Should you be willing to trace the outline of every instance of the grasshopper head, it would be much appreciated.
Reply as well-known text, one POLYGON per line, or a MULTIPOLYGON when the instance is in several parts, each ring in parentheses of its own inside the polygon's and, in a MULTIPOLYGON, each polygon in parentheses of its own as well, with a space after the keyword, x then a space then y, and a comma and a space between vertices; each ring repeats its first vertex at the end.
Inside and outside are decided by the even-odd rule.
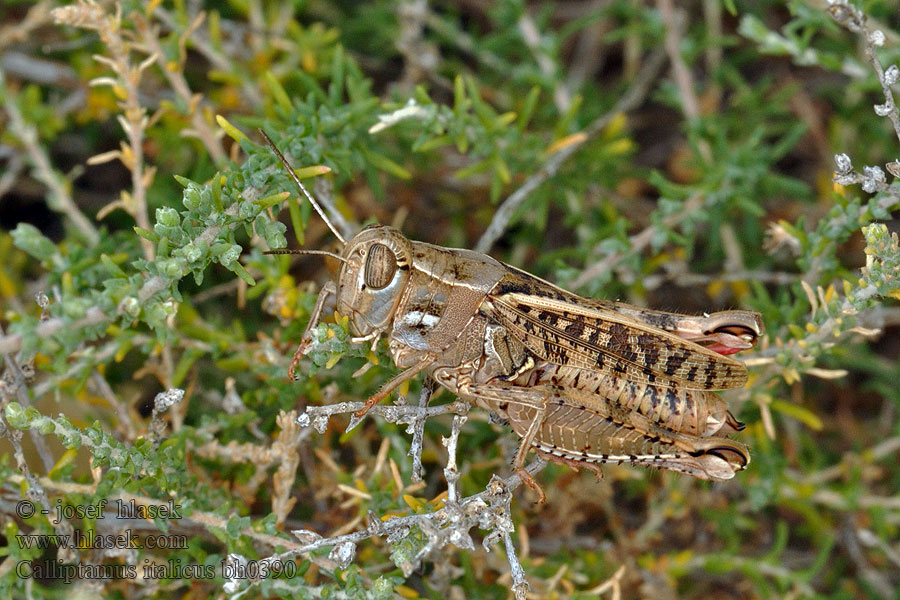
POLYGON ((346 243, 342 258, 346 261, 342 264, 338 279, 337 309, 340 314, 348 316, 352 332, 358 336, 364 336, 384 330, 390 326, 408 280, 412 254, 411 242, 396 229, 388 226, 374 225, 364 229, 346 243))

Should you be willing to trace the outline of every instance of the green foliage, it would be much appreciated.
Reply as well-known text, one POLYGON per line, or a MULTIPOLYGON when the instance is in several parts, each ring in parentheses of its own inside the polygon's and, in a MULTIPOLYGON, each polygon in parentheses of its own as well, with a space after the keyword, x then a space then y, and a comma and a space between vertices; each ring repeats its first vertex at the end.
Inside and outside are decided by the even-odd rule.
MULTIPOLYGON (((347 432, 347 417, 294 420, 306 407, 363 401, 397 372, 385 345, 354 344, 346 314, 319 325, 291 383, 285 374, 327 274, 318 256, 296 260, 263 252, 295 245, 333 250, 334 240, 255 129, 264 129, 307 185, 350 223, 395 222, 411 239, 469 248, 522 189, 491 255, 581 293, 696 314, 740 305, 761 312, 768 334, 747 354, 752 383, 724 396, 748 428, 737 436, 753 448, 750 467, 726 484, 707 484, 674 474, 611 466, 602 482, 552 466, 537 475, 549 498, 546 507, 535 507, 529 491, 516 496, 508 515, 532 548, 521 562, 534 592, 587 598, 606 580, 625 597, 830 597, 890 597, 896 586, 900 431, 895 303, 900 296, 900 242, 891 228, 900 203, 892 122, 898 113, 884 91, 896 80, 900 43, 888 5, 867 2, 868 20, 840 2, 825 11, 813 3, 726 3, 667 16, 653 3, 494 3, 487 9, 447 2, 267 3, 249 0, 195 14, 193 3, 74 4, 53 15, 1 9, 2 24, 43 33, 15 50, 58 70, 51 81, 4 66, 0 79, 1 144, 12 152, 0 188, 30 177, 46 187, 46 202, 66 227, 61 237, 24 219, 0 238, 3 462, 4 495, 41 505, 87 506, 118 498, 154 506, 170 501, 184 509, 185 520, 149 519, 154 533, 184 534, 189 543, 171 551, 44 550, 9 542, 0 552, 11 564, 57 558, 66 564, 140 564, 144 560, 216 567, 212 578, 166 577, 158 590, 128 578, 104 583, 108 595, 182 593, 294 598, 508 597, 512 558, 475 548, 465 527, 444 546, 434 537, 472 516, 461 509, 439 527, 424 519, 399 530, 382 530, 388 516, 427 516, 445 508, 448 415, 427 420, 421 450, 426 480, 414 484, 410 446, 416 424, 384 409, 347 432), (112 178, 121 163, 130 176, 99 211, 59 153, 70 145, 86 149, 76 161, 112 178), (221 565, 276 557, 293 570, 269 578, 226 577, 221 565), (688 83, 668 63, 655 72, 643 70, 666 45, 674 35, 688 83), (622 114, 609 111, 645 83, 640 101, 622 114), (184 401, 168 404, 163 390, 185 390, 184 401), (329 546, 319 535, 357 536, 329 546), (65 101, 75 82, 83 97, 65 101)), ((458 439, 459 493, 481 494, 495 472, 505 477, 517 439, 473 407, 458 439)), ((42 513, 24 517, 3 507, 5 537, 106 531, 107 519, 73 518, 57 524, 42 513)), ((49 598, 66 592, 60 585, 0 568, 0 594, 49 598)), ((475 531, 494 547, 504 532, 506 509, 484 502, 475 531)), ((421 383, 404 392, 414 405, 421 383)))

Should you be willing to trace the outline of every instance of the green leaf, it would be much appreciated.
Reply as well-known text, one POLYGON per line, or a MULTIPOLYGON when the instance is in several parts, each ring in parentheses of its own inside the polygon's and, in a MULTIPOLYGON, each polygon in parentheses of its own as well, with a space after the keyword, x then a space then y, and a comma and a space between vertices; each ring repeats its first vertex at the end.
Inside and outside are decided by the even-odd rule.
POLYGON ((296 239, 299 245, 302 246, 305 240, 304 233, 305 229, 297 196, 290 196, 288 199, 288 206, 290 218, 296 239))
POLYGON ((534 86, 530 90, 523 103, 522 107, 519 112, 517 126, 520 132, 525 130, 532 117, 540 95, 540 89, 538 86, 534 86))
POLYGON ((368 161, 375 167, 380 170, 388 173, 402 179, 410 179, 412 176, 409 171, 397 163, 383 155, 363 147, 363 151, 368 161))
POLYGON ((264 210, 275 205, 279 204, 291 196, 290 192, 284 191, 257 199, 252 202, 264 210))
POLYGON ((34 257, 42 261, 46 260, 56 254, 58 250, 55 244, 41 233, 36 227, 27 223, 19 223, 16 228, 11 232, 15 245, 22 250, 34 257))
POLYGON ((821 418, 811 411, 802 406, 778 399, 773 399, 771 406, 772 410, 776 411, 791 417, 805 424, 812 429, 816 431, 821 431, 823 427, 821 418))
POLYGON ((246 135, 235 127, 226 119, 220 115, 216 115, 216 120, 219 125, 235 142, 240 143, 243 141, 249 141, 246 135))
POLYGON ((230 264, 228 268, 239 276, 246 283, 251 286, 256 286, 256 281, 239 261, 235 261, 230 264))
POLYGON ((290 114, 292 106, 289 96, 281 84, 271 71, 266 71, 264 75, 267 85, 273 97, 277 104, 285 113, 290 114))

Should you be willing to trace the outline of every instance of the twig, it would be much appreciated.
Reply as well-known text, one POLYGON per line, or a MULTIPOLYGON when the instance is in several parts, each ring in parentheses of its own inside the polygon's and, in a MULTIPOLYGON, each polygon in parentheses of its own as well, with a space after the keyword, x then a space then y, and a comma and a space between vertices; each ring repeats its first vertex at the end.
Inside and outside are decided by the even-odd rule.
MULTIPOLYGON (((414 423, 417 418, 429 418, 437 415, 451 413, 458 415, 467 414, 469 405, 464 400, 458 400, 449 404, 423 408, 417 405, 377 405, 371 408, 367 414, 380 414, 386 421, 394 423, 414 423)), ((297 416, 297 423, 302 427, 312 426, 320 433, 324 433, 331 415, 353 413, 365 407, 365 402, 341 402, 323 406, 313 406, 307 407, 305 412, 297 416)), ((359 422, 351 423, 350 430, 359 422)))
POLYGON ((396 47, 404 59, 404 66, 403 73, 399 81, 400 87, 407 93, 427 75, 429 79, 433 76, 440 61, 435 48, 423 39, 424 25, 429 12, 427 0, 404 0, 396 4, 397 16, 400 32, 395 43, 396 47))
MULTIPOLYGON (((5 365, 4 377, 0 380, 0 387, 5 387, 0 397, 0 401, 5 406, 8 399, 6 395, 11 397, 10 391, 14 393, 20 404, 25 407, 31 406, 31 401, 26 390, 27 380, 33 377, 34 373, 29 361, 25 362, 29 372, 28 376, 15 359, 8 354, 4 353, 3 358, 5 365)), ((40 432, 30 429, 30 436, 37 450, 43 464, 45 471, 51 470, 55 462, 53 455, 40 432)), ((0 326, 0 335, 4 331, 0 326)))
POLYGON ((32 32, 50 22, 50 9, 54 3, 45 0, 31 7, 23 20, 13 22, 0 28, 0 49, 4 49, 9 46, 16 43, 28 40, 32 32))
POLYGON ((896 82, 900 74, 893 64, 890 69, 892 73, 889 81, 876 53, 876 48, 884 45, 885 35, 881 29, 871 30, 867 25, 867 15, 853 5, 843 0, 838 0, 828 6, 827 10, 834 20, 838 23, 859 36, 864 45, 866 57, 876 73, 885 98, 885 104, 874 107, 877 115, 888 117, 892 124, 897 137, 900 142, 900 118, 890 85, 896 82))
MULTIPOLYGON (((216 133, 203 117, 199 104, 202 96, 192 93, 183 73, 183 64, 177 69, 171 69, 167 63, 166 56, 159 42, 159 32, 157 28, 151 26, 141 15, 135 15, 135 21, 143 43, 147 46, 150 55, 155 56, 157 64, 169 83, 172 89, 181 99, 185 106, 193 129, 183 131, 182 135, 195 137, 203 143, 216 165, 220 168, 227 164, 228 159, 220 141, 221 135, 216 133)), ((179 47, 183 50, 185 42, 199 27, 204 20, 205 14, 201 13, 179 37, 180 41, 179 47)), ((180 56, 182 62, 185 56, 180 56)))
MULTIPOLYGON (((703 0, 702 5, 707 35, 711 40, 719 40, 723 34, 722 11, 722 3, 718 0, 703 0)), ((718 43, 712 43, 707 46, 705 51, 706 67, 708 73, 716 73, 721 65, 723 53, 723 46, 718 43)))
MULTIPOLYGON (((658 0, 657 3, 666 23, 666 51, 672 64, 675 79, 683 99, 683 109, 687 119, 696 119, 699 115, 699 108, 688 71, 681 57, 679 48, 680 30, 671 0, 658 0)), ((607 256, 600 261, 586 267, 571 284, 575 288, 580 287, 612 268, 622 260, 623 255, 614 253, 607 256)), ((704 198, 699 195, 694 195, 685 202, 682 210, 663 219, 662 228, 671 228, 687 218, 702 206, 704 198)), ((630 237, 628 241, 629 254, 637 254, 643 251, 657 235, 661 228, 655 225, 650 225, 641 232, 630 237)), ((700 145, 700 152, 705 159, 710 160, 711 152, 708 146, 700 145)))
POLYGON ((900 570, 900 553, 886 543, 873 532, 867 529, 857 529, 856 533, 860 542, 865 546, 879 549, 883 552, 888 560, 896 567, 900 570))
POLYGON ((155 448, 164 440, 166 428, 166 423, 163 419, 163 415, 173 406, 179 403, 183 400, 185 391, 176 387, 157 394, 154 399, 152 412, 151 421, 148 427, 149 431, 149 437, 155 448))
POLYGON ((559 113, 565 113, 571 105, 571 95, 569 91, 556 75, 558 68, 555 62, 545 51, 541 46, 541 35, 534 21, 527 12, 523 13, 516 25, 525 43, 531 51, 542 74, 550 80, 554 80, 558 82, 553 91, 554 102, 559 113))
MULTIPOLYGON (((107 14, 105 8, 97 4, 83 1, 73 5, 54 9, 51 13, 56 23, 93 30, 97 32, 109 51, 109 56, 94 55, 95 60, 109 67, 118 78, 101 77, 93 80, 90 85, 110 85, 122 88, 125 98, 117 103, 122 112, 118 120, 128 139, 128 148, 99 156, 119 159, 130 170, 132 182, 132 192, 112 205, 125 208, 141 228, 149 230, 150 224, 147 209, 147 190, 155 174, 155 168, 145 168, 143 146, 144 132, 149 122, 145 109, 139 102, 139 87, 142 74, 156 59, 154 55, 135 66, 130 59, 132 44, 123 38, 121 6, 117 4, 115 15, 107 14)), ((154 246, 148 240, 140 238, 146 260, 152 260, 155 252, 154 246)), ((88 160, 89 164, 100 162, 88 160)))
MULTIPOLYGON (((199 29, 187 39, 188 43, 209 61, 214 69, 227 73, 234 72, 234 61, 213 47, 205 30, 199 29)), ((262 95, 254 84, 252 78, 246 77, 240 77, 240 84, 242 93, 252 107, 256 108, 263 104, 262 95)), ((178 22, 168 11, 161 7, 157 7, 153 14, 164 24, 173 31, 177 31, 181 28, 178 22)))
MULTIPOLYGON (((805 581, 800 579, 805 575, 801 572, 793 571, 782 565, 749 557, 731 556, 727 559, 735 570, 741 570, 748 569, 783 581, 792 583, 799 593, 806 597, 812 598, 816 596, 814 589, 805 581)), ((722 559, 717 554, 709 556, 696 556, 688 560, 681 568, 694 569, 707 569, 709 561, 717 564, 722 559)))
MULTIPOLYGON (((26 400, 24 405, 28 407, 27 397, 24 393, 21 371, 9 357, 5 356, 7 367, 0 382, 0 436, 7 438, 13 448, 13 455, 21 475, 12 475, 9 479, 18 478, 20 484, 27 482, 27 488, 22 492, 26 500, 39 503, 45 514, 50 514, 51 508, 45 485, 44 478, 39 478, 32 473, 27 461, 21 442, 24 434, 21 430, 10 428, 3 415, 3 411, 11 399, 10 392, 14 392, 21 401, 24 395, 26 400)), ((51 522, 57 534, 70 535, 74 532, 72 525, 64 519, 60 521, 53 519, 51 522)), ((69 562, 77 556, 73 549, 60 546, 57 556, 60 561, 69 562)), ((47 460, 43 456, 45 452, 52 457, 46 447, 43 438, 39 437, 35 439, 39 449, 43 447, 42 459, 46 464, 47 460)), ((52 468, 54 461, 50 460, 48 471, 52 468)), ((39 431, 31 430, 33 438, 35 433, 41 435, 39 431)))
POLYGON ((839 538, 842 542, 860 577, 872 587, 880 598, 889 599, 896 598, 896 586, 889 581, 884 574, 870 565, 861 546, 856 530, 851 523, 847 522, 841 529, 839 538))
POLYGON ((434 390, 434 381, 431 377, 427 377, 424 381, 418 402, 419 412, 406 431, 413 436, 408 454, 413 459, 411 479, 414 482, 422 481, 424 474, 424 470, 421 456, 423 448, 424 436, 424 428, 427 417, 427 407, 434 390))
POLYGON ((82 89, 82 85, 74 68, 66 64, 32 56, 23 52, 7 50, 0 59, 0 63, 7 74, 12 77, 45 85, 52 85, 62 87, 68 90, 82 89))
POLYGON ((443 444, 447 449, 448 453, 447 465, 444 469, 444 475, 447 482, 448 490, 448 502, 456 502, 459 496, 458 489, 458 481, 460 477, 456 461, 456 456, 457 444, 461 428, 467 419, 467 415, 456 415, 453 420, 450 437, 441 439, 443 444))
POLYGON ((317 200, 326 210, 332 222, 336 224, 346 239, 350 240, 357 232, 358 227, 349 223, 341 212, 337 208, 334 202, 333 195, 333 188, 330 179, 325 177, 315 177, 313 184, 313 191, 317 200))
POLYGON ((487 253, 505 231, 515 213, 534 190, 557 173, 560 167, 586 143, 606 127, 609 122, 619 114, 633 109, 639 105, 649 92, 661 69, 665 59, 664 50, 658 50, 652 53, 629 89, 609 111, 597 119, 584 130, 585 136, 581 139, 573 142, 551 156, 543 166, 529 178, 500 205, 488 227, 475 246, 476 251, 487 253))
MULTIPOLYGON (((106 399, 109 404, 114 410, 119 420, 119 424, 124 430, 126 440, 131 441, 135 440, 137 436, 134 426, 127 409, 126 405, 117 398, 110 385, 99 371, 95 370, 91 373, 89 382, 93 387, 96 392, 106 399)), ((99 354, 97 357, 97 364, 102 364, 99 354)), ((113 346, 113 350, 117 349, 113 346)))
POLYGON ((507 72, 510 66, 504 59, 487 49, 465 29, 450 24, 439 15, 429 10, 426 23, 429 28, 442 38, 446 43, 454 45, 457 49, 474 57, 477 62, 499 73, 507 72))
MULTIPOLYGON (((860 460, 860 456, 856 454, 845 454, 840 462, 810 474, 800 480, 811 489, 818 488, 824 484, 847 474, 853 463, 860 460)), ((885 440, 874 446, 865 450, 866 462, 875 462, 894 455, 900 450, 900 436, 895 436, 885 440)))
MULTIPOLYGON (((265 542, 272 547, 285 547, 286 551, 270 556, 263 560, 270 562, 288 560, 300 554, 309 556, 313 551, 326 547, 334 548, 329 558, 336 561, 339 557, 345 557, 346 563, 342 560, 331 568, 346 568, 353 556, 355 545, 362 541, 375 537, 385 537, 389 543, 395 544, 408 536, 414 527, 418 527, 429 538, 425 545, 409 560, 400 566, 406 577, 417 568, 420 561, 431 552, 452 543, 460 548, 473 549, 474 545, 467 532, 474 527, 493 531, 484 539, 483 546, 488 549, 513 530, 509 514, 509 503, 512 492, 523 483, 517 474, 503 480, 495 475, 484 491, 462 499, 457 503, 446 502, 444 507, 434 512, 389 518, 383 521, 374 514, 369 512, 368 526, 360 531, 329 537, 323 537, 310 530, 297 530, 291 531, 301 544, 273 536, 267 536, 271 541, 261 539, 263 535, 253 531, 252 539, 265 542)), ((545 461, 538 459, 525 468, 532 476, 545 466, 545 461)), ((514 553, 508 546, 507 553, 518 563, 514 553)), ((513 579, 521 586, 524 581, 524 570, 521 579, 513 579)))
MULTIPOLYGON (((603 273, 611 269, 623 259, 625 255, 618 253, 613 253, 601 260, 586 267, 582 272, 571 284, 575 288, 582 286, 603 273)), ((680 212, 665 217, 662 222, 662 227, 671 228, 690 216, 702 206, 704 198, 699 195, 694 195, 685 202, 680 212)), ((657 225, 649 225, 645 229, 629 238, 627 246, 630 254, 637 254, 643 251, 657 235, 660 229, 657 225)))
POLYGON ((510 572, 513 582, 511 588, 517 600, 525 600, 529 589, 529 585, 526 579, 525 572, 520 563, 517 556, 510 532, 505 532, 503 536, 504 545, 506 550, 507 558, 510 565, 510 572))
MULTIPOLYGON (((24 145, 33 166, 36 178, 46 185, 49 191, 47 198, 48 203, 51 208, 66 215, 91 246, 95 246, 99 241, 99 235, 93 223, 83 214, 74 201, 60 175, 55 172, 45 151, 38 143, 38 135, 36 129, 26 122, 12 93, 3 94, 4 99, 3 106, 9 118, 8 129, 24 145)), ((0 88, 5 88, 6 84, 4 71, 0 67, 0 88)))
MULTIPOLYGON (((732 272, 723 272, 712 274, 693 273, 674 269, 670 269, 668 273, 649 275, 642 280, 645 290, 655 290, 665 283, 669 283, 681 287, 692 287, 701 286, 715 282, 729 283, 747 281, 756 281, 778 285, 789 285, 795 283, 801 278, 801 274, 786 272, 779 272, 755 270, 744 270, 732 272)), ((682 270, 685 265, 678 265, 682 270)))
POLYGON ((598 597, 608 590, 611 590, 611 600, 620 600, 621 596, 621 581, 626 571, 626 565, 622 564, 609 579, 585 593, 591 596, 598 597))
POLYGON ((14 153, 8 160, 5 166, 5 171, 0 177, 0 199, 8 193, 16 184, 25 165, 25 162, 20 153, 14 153))
MULTIPOLYGON (((79 329, 104 323, 109 319, 99 307, 91 307, 86 312, 85 317, 73 322, 68 322, 64 319, 60 318, 56 318, 45 321, 36 326, 34 334, 42 338, 51 336, 59 331, 64 327, 75 329, 79 329)), ((21 335, 17 334, 13 334, 0 337, 0 353, 12 353, 17 351, 21 348, 22 339, 21 335)))
POLYGON ((689 120, 695 120, 699 115, 699 104, 693 88, 693 81, 681 55, 680 46, 680 29, 677 24, 680 19, 676 13, 671 0, 656 0, 657 7, 661 14, 666 28, 665 46, 668 57, 671 64, 674 78, 682 99, 682 108, 685 115, 689 120))
MULTIPOLYGON (((666 31, 665 42, 666 51, 672 66, 673 77, 682 99, 682 110, 688 121, 696 121, 700 115, 699 102, 697 98, 690 72, 685 63, 680 50, 681 35, 683 27, 679 26, 679 22, 684 22, 683 14, 675 11, 672 0, 657 0, 657 6, 662 16, 666 31)), ((704 160, 708 162, 712 160, 712 150, 707 140, 702 140, 698 145, 698 150, 704 160)))

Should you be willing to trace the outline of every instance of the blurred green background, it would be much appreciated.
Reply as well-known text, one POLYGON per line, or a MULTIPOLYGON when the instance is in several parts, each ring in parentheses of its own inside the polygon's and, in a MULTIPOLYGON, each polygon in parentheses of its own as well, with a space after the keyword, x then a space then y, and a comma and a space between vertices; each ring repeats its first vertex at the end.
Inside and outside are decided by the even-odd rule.
MULTIPOLYGON (((761 312, 767 331, 756 350, 740 355, 752 373, 747 388, 723 394, 747 429, 736 437, 751 447, 752 463, 728 483, 706 483, 672 473, 608 466, 603 480, 551 464, 536 476, 548 495, 542 506, 528 489, 516 491, 509 514, 532 598, 897 598, 900 581, 900 392, 897 228, 900 122, 891 89, 898 79, 900 15, 897 2, 673 2, 669 0, 274 2, 4 2, 0 14, 0 352, 3 356, 0 485, 0 591, 15 598, 97 597, 506 598, 514 584, 503 543, 481 549, 487 530, 472 528, 473 549, 428 543, 430 533, 416 526, 403 539, 364 535, 350 564, 326 548, 290 557, 293 575, 259 580, 191 577, 175 569, 163 577, 84 579, 73 584, 16 573, 18 563, 220 565, 230 552, 255 560, 298 547, 298 528, 326 536, 351 533, 390 515, 430 514, 443 505, 450 415, 429 419, 425 426, 422 483, 414 483, 408 428, 374 415, 348 435, 346 414, 304 430, 290 420, 306 406, 365 399, 396 372, 383 344, 374 356, 349 345, 345 322, 322 327, 330 342, 300 364, 297 383, 286 380, 287 366, 331 265, 317 257, 271 257, 261 252, 284 246, 334 250, 336 242, 255 134, 262 126, 298 167, 314 167, 305 182, 356 227, 373 222, 397 225, 410 239, 482 251, 581 294, 692 314, 739 307, 761 312), (23 498, 41 505, 87 505, 114 498, 179 502, 191 518, 133 522, 75 517, 63 524, 15 512, 23 498), (189 540, 179 549, 25 548, 17 534, 116 533, 126 525, 146 535, 161 529, 189 540), (154 411, 157 393, 184 389, 182 402, 154 411), (373 360, 377 365, 358 378, 351 374, 373 360)), ((517 437, 473 408, 458 440, 459 489, 464 497, 483 491, 493 473, 508 478, 517 437)))

